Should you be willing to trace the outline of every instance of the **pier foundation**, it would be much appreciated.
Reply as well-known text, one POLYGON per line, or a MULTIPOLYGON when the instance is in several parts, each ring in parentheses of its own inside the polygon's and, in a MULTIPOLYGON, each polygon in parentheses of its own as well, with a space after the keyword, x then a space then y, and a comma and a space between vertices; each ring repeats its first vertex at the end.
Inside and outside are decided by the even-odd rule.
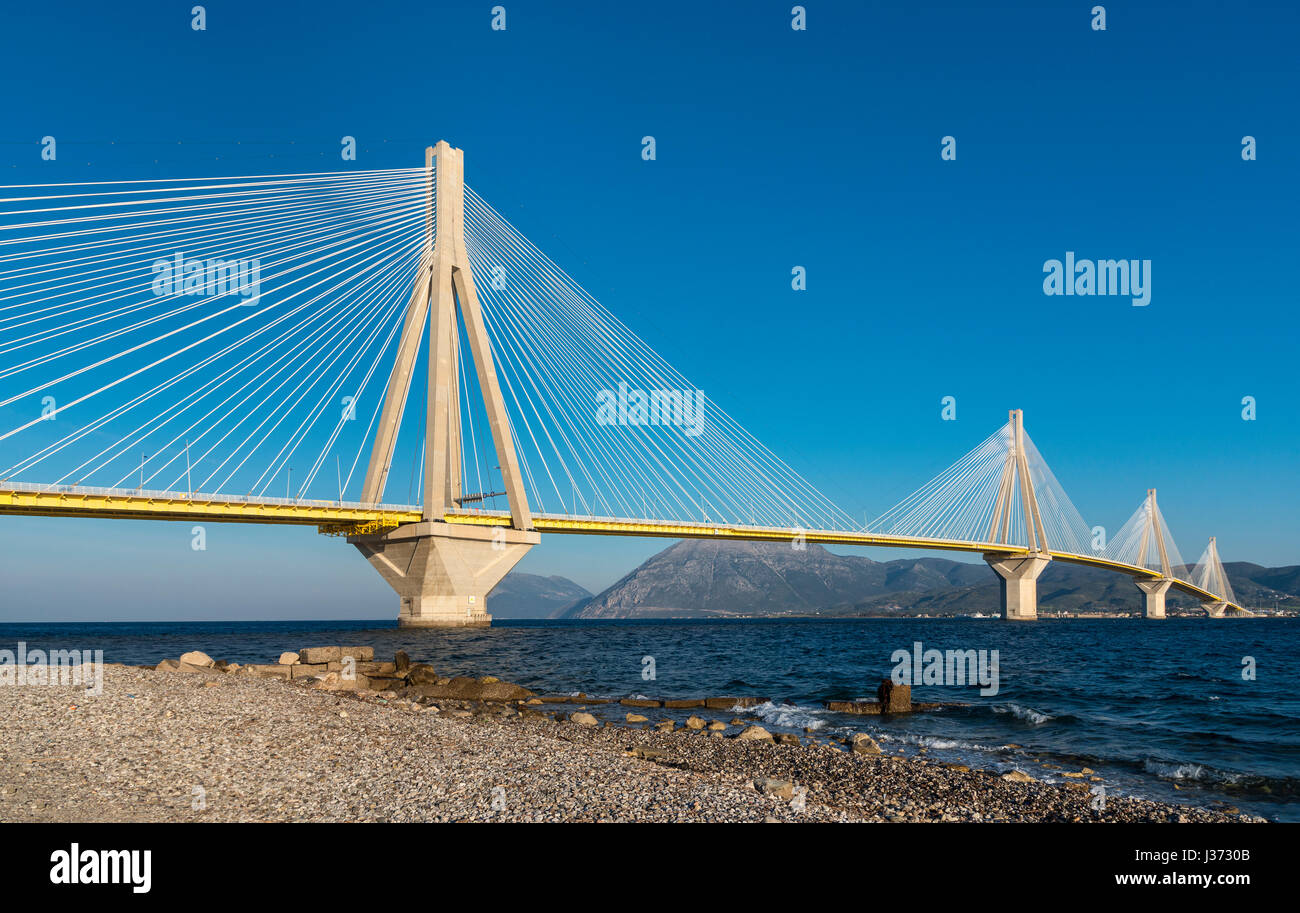
POLYGON ((486 603, 487 595, 541 537, 538 531, 429 521, 402 526, 385 533, 347 538, 400 596, 399 626, 409 627, 458 627, 490 625, 486 603))
POLYGON ((1152 619, 1162 619, 1166 617, 1166 607, 1165 602, 1166 594, 1171 586, 1173 581, 1167 578, 1160 579, 1136 580, 1135 585, 1144 593, 1144 617, 1152 619))
POLYGON ((1202 604, 1209 617, 1214 618, 1225 618, 1229 605, 1226 601, 1216 601, 1212 602, 1206 602, 1202 604))
POLYGON ((1035 620, 1037 616, 1037 579, 1050 562, 1051 558, 1041 555, 1011 556, 1000 554, 985 554, 984 559, 998 575, 1001 583, 1001 606, 1004 620, 1035 620))

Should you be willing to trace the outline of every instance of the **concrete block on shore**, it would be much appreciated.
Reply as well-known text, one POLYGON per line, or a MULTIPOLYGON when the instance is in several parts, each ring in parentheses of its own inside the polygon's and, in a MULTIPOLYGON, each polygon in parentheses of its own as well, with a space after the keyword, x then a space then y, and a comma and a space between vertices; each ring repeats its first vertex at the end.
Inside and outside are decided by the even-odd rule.
POLYGON ((361 662, 359 661, 356 666, 357 671, 367 674, 397 675, 397 668, 395 662, 375 662, 371 661, 361 662))
POLYGON ((702 699, 681 699, 679 700, 667 700, 663 701, 663 707, 670 709, 688 709, 704 707, 706 702, 702 699))
POLYGON ((911 686, 898 684, 889 679, 881 680, 877 693, 882 713, 908 713, 912 712, 911 691, 911 686))
POLYGON ((373 647, 367 646, 340 647, 340 658, 346 657, 350 657, 358 663, 365 662, 372 662, 374 659, 374 651, 373 647))
POLYGON ((304 648, 299 651, 300 662, 310 664, 337 662, 341 660, 341 647, 334 646, 332 647, 314 647, 304 648))
POLYGON ((458 676, 452 679, 412 686, 412 690, 422 696, 437 699, 444 699, 501 702, 525 700, 533 696, 531 692, 517 685, 505 682, 486 682, 463 676, 458 676))
POLYGON ((870 701, 826 701, 825 706, 829 711, 862 715, 879 715, 881 711, 881 706, 878 702, 870 701))
POLYGON ((278 661, 281 664, 292 665, 300 662, 300 657, 298 653, 294 652, 283 652, 278 661))
POLYGON ((291 678, 292 666, 273 664, 249 664, 242 667, 241 673, 265 677, 281 678, 287 680, 291 678))
POLYGON ((620 704, 627 706, 645 708, 657 708, 662 706, 661 701, 654 699, 627 698, 620 700, 620 704))
POLYGON ((328 671, 325 664, 311 664, 300 663, 287 666, 293 679, 303 678, 320 674, 328 671))

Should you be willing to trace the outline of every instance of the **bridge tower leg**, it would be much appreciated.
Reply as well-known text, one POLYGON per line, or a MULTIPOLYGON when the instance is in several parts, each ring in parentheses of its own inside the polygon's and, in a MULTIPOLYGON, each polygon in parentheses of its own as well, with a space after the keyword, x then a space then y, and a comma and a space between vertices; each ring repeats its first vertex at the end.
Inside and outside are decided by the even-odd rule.
POLYGON ((1003 620, 1033 620, 1037 618, 1037 579, 1050 562, 1051 557, 1028 463, 1021 410, 1010 410, 1010 443, 987 541, 998 543, 1009 543, 1012 526, 1013 498, 1018 488, 1029 554, 985 553, 984 559, 999 577, 1001 586, 1001 606, 1003 620))
POLYGON ((453 627, 490 624, 485 602, 488 593, 540 538, 534 527, 464 237, 464 153, 442 141, 426 150, 428 177, 425 242, 387 390, 363 489, 363 502, 381 504, 424 327, 428 323, 428 383, 423 482, 423 521, 376 534, 350 536, 350 541, 397 592, 401 600, 399 625, 423 627, 453 627), (468 498, 462 493, 459 371, 460 316, 463 324, 510 508, 509 526, 486 527, 446 521, 468 498))

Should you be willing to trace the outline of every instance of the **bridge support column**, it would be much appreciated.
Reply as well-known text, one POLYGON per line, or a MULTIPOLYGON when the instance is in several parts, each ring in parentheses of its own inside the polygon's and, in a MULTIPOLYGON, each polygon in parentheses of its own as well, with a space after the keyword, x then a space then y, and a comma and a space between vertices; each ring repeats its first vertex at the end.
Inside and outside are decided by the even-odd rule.
POLYGON ((383 534, 352 536, 348 538, 400 596, 399 626, 417 627, 447 627, 488 626, 491 620, 486 607, 487 595, 540 538, 540 533, 503 527, 489 527, 426 521, 402 526, 383 534))
POLYGON ((1037 579, 1050 562, 1051 558, 1041 555, 1013 556, 994 554, 985 554, 984 559, 999 576, 1001 585, 1001 605, 1004 620, 1035 620, 1037 616, 1037 579))
POLYGON ((1225 618, 1229 607, 1229 603, 1224 601, 1203 602, 1203 607, 1210 618, 1225 618))
POLYGON ((1166 617, 1165 597, 1173 581, 1167 578, 1146 580, 1136 580, 1135 585, 1144 593, 1144 617, 1151 619, 1157 618, 1162 619, 1166 617))

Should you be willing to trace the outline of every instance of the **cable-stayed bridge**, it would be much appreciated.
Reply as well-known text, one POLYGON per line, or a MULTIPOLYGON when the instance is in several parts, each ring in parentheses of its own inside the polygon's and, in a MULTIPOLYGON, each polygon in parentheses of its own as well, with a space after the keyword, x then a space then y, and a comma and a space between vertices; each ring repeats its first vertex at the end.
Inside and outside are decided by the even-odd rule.
POLYGON ((1001 579, 1004 618, 1035 618, 1038 576, 1053 560, 1110 569, 1133 577, 1149 618, 1163 617, 1171 588, 1198 597, 1211 617, 1240 612, 1212 539, 1197 565, 1183 563, 1151 489, 1125 525, 1109 538, 1083 520, 1012 410, 1008 423, 906 499, 864 527, 703 395, 463 182, 463 154, 444 142, 427 150, 424 168, 344 173, 10 186, 0 188, 0 514, 316 525, 324 533, 346 536, 400 594, 400 623, 423 626, 487 624, 486 595, 544 533, 756 540, 968 551, 981 554, 1001 579))

